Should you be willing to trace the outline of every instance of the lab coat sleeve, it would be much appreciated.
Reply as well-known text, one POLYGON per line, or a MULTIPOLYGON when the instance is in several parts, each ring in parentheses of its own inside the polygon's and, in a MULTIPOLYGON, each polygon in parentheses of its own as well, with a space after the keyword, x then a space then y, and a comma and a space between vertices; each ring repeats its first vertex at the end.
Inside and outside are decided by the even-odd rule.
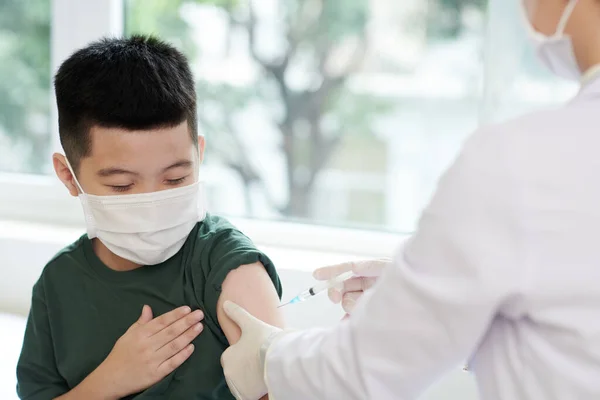
POLYGON ((517 294, 527 274, 522 265, 518 231, 520 192, 508 163, 501 132, 483 131, 469 139, 458 159, 441 180, 432 201, 423 214, 415 233, 400 250, 392 266, 386 270, 375 287, 364 296, 351 318, 332 329, 303 331, 286 335, 272 345, 266 357, 266 377, 270 395, 273 400, 336 399, 414 399, 445 372, 467 360, 476 349, 494 316, 517 294))

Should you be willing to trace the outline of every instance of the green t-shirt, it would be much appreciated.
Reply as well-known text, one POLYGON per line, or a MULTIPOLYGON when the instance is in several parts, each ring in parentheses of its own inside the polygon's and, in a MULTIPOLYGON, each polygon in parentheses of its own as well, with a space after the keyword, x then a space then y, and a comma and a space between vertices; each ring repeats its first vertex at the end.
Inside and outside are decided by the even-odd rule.
POLYGON ((151 306, 155 317, 183 305, 205 312, 204 331, 194 340, 195 350, 191 357, 173 373, 142 393, 127 397, 141 400, 152 399, 234 399, 227 387, 220 363, 220 356, 229 344, 217 320, 217 305, 222 283, 230 271, 240 266, 260 261, 265 267, 280 297, 282 292, 280 281, 272 262, 254 246, 252 242, 224 219, 216 216, 208 216, 195 226, 181 250, 172 258, 158 265, 142 267, 131 271, 117 272, 106 267, 95 254, 90 239, 85 235, 61 252, 49 262, 33 289, 32 302, 20 358, 17 366, 18 392, 21 399, 34 400, 48 400, 65 393, 76 386, 106 358, 117 340, 139 317, 144 304, 151 306))

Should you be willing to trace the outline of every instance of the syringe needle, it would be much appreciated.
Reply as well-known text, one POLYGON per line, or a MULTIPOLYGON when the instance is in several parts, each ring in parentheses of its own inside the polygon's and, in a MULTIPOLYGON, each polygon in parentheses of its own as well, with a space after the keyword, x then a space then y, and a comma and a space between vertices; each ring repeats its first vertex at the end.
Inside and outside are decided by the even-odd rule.
POLYGON ((287 305, 291 304, 291 303, 289 300, 288 302, 281 304, 276 308, 281 308, 287 305))
POLYGON ((293 304, 305 301, 328 289, 336 286, 340 284, 354 275, 353 271, 348 271, 334 278, 324 282, 320 282, 310 288, 305 290, 290 300, 286 303, 280 305, 276 308, 280 308, 290 304, 293 304))

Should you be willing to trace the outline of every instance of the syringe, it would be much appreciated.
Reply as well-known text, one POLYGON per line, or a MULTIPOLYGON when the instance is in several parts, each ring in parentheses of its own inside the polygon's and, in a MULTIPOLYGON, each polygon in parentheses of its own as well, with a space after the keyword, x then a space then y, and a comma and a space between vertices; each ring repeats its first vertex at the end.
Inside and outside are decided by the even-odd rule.
POLYGON ((278 306, 280 308, 289 304, 293 304, 305 301, 310 298, 315 296, 320 293, 324 291, 337 286, 354 275, 353 271, 348 271, 348 272, 341 274, 338 276, 327 281, 321 282, 303 291, 295 297, 289 301, 285 303, 278 306))

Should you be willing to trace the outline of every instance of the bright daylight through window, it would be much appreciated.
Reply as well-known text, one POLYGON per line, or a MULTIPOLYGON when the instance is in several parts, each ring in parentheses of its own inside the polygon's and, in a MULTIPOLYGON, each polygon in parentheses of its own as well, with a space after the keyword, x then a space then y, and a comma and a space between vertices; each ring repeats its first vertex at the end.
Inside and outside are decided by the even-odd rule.
POLYGON ((50 131, 51 72, 50 61, 50 0, 1 0, 0 6, 0 171, 5 171, 44 174, 50 173, 50 164, 49 151, 51 142, 50 131))
MULTIPOLYGON (((327 1, 273 0, 250 1, 234 0, 124 0, 124 33, 154 34, 178 46, 191 60, 197 81, 199 127, 207 139, 207 158, 200 175, 208 182, 210 210, 226 215, 405 231, 412 230, 439 177, 453 159, 463 141, 481 122, 497 121, 534 108, 563 101, 572 91, 572 87, 549 77, 526 50, 522 42, 516 3, 502 0, 364 0, 327 1)), ((50 175, 51 132, 55 132, 49 114, 51 72, 49 52, 51 17, 49 0, 5 0, 0 3, 0 164, 2 172, 50 175)))

